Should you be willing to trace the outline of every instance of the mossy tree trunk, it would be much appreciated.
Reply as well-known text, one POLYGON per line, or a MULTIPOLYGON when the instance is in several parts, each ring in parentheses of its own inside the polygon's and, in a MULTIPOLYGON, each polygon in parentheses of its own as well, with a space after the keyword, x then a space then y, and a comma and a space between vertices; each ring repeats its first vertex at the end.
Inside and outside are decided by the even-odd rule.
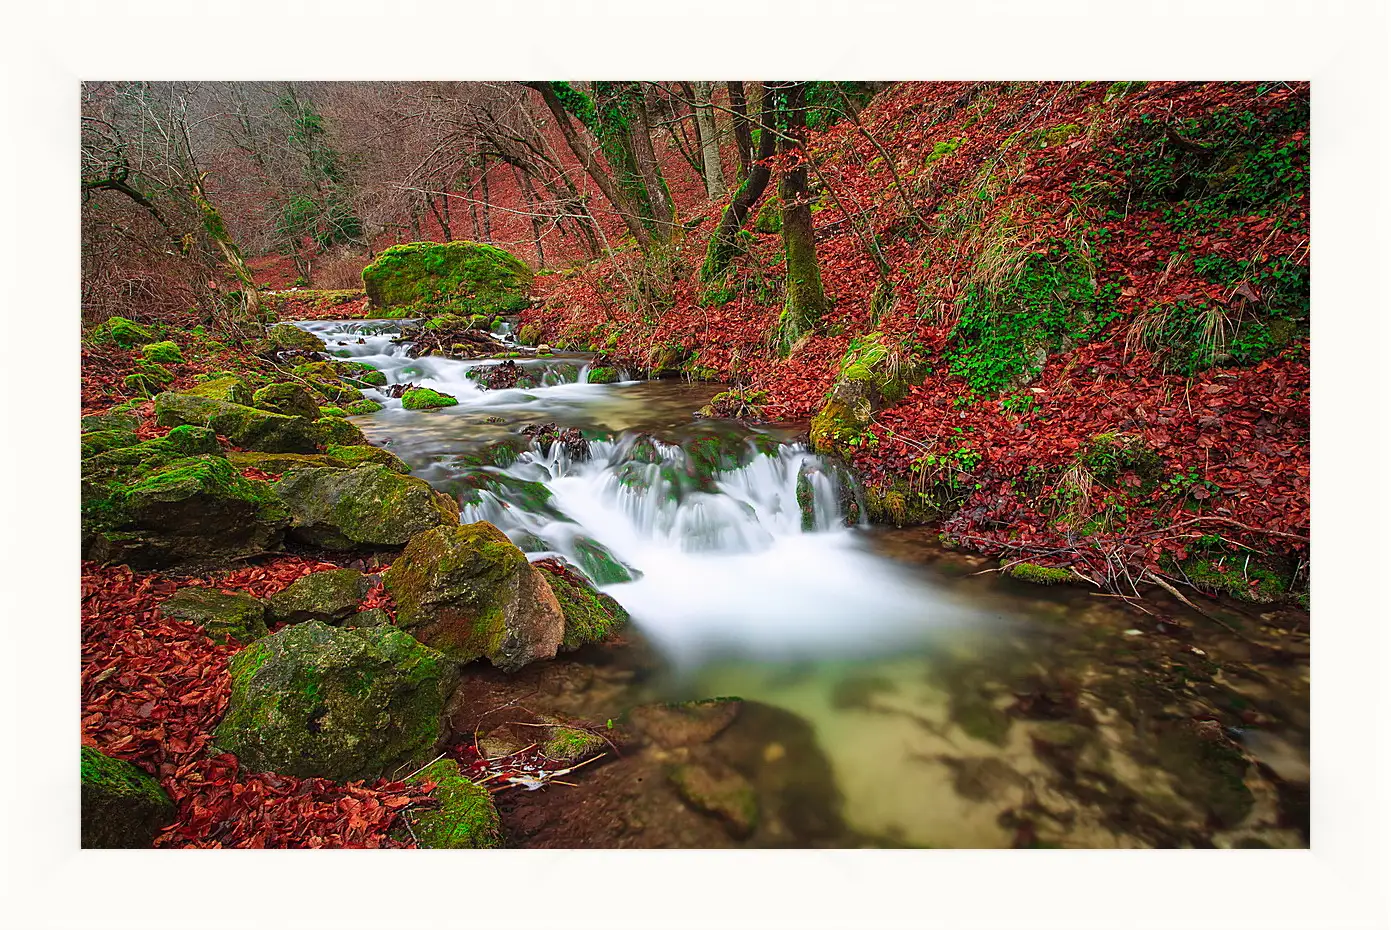
POLYGON ((708 247, 701 273, 702 278, 707 281, 715 280, 723 274, 737 251, 737 237, 752 209, 764 192, 771 177, 771 171, 766 162, 773 155, 777 137, 775 132, 767 130, 772 124, 772 107, 775 95, 770 89, 765 88, 759 120, 759 150, 746 178, 736 191, 733 198, 721 217, 720 223, 708 247))
POLYGON ((796 166, 785 171, 780 179, 779 192, 782 204, 782 233, 786 263, 786 296, 784 309, 779 321, 778 340, 784 354, 803 336, 816 327, 825 311, 827 303, 820 275, 816 253, 804 148, 806 132, 804 82, 788 82, 778 90, 781 138, 780 147, 783 152, 800 156, 796 166))
POLYGON ((260 324, 261 308, 257 284, 238 247, 227 230, 220 212, 207 196, 199 174, 189 186, 191 195, 203 218, 204 229, 220 250, 226 264, 241 285, 241 297, 242 319, 237 322, 260 324))
POLYGON ((733 132, 736 144, 736 154, 738 161, 738 178, 741 183, 749 176, 752 162, 755 157, 751 130, 747 112, 747 107, 743 81, 730 81, 726 83, 730 101, 730 108, 733 112, 733 132))

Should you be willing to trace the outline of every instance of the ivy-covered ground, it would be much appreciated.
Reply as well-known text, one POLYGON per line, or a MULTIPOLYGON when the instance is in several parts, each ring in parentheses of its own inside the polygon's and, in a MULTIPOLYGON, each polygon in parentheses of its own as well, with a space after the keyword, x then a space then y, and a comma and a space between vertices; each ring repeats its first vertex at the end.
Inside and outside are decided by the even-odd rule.
POLYGON ((1126 592, 1145 574, 1263 601, 1307 587, 1309 508, 1309 90, 1303 84, 1171 82, 987 83, 896 84, 854 119, 842 119, 812 135, 814 218, 823 279, 833 302, 818 331, 781 356, 772 339, 782 300, 781 241, 768 217, 743 235, 744 252, 724 279, 702 284, 696 275, 719 209, 686 218, 692 231, 659 270, 632 251, 570 271, 536 278, 544 304, 522 316, 551 344, 598 350, 613 360, 734 383, 724 412, 784 420, 811 419, 863 346, 876 344, 902 395, 875 404, 869 423, 839 444, 869 485, 869 511, 885 523, 937 521, 950 543, 1059 570, 1126 592))

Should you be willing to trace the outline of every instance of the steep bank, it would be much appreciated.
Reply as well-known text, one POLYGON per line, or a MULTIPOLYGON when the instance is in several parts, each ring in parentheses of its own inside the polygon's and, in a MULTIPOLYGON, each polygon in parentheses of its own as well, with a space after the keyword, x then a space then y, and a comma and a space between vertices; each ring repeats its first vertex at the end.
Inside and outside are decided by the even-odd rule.
POLYGON ((823 417, 812 439, 851 460, 870 488, 870 511, 884 523, 939 522, 949 541, 1016 561, 1075 568, 1092 581, 1128 592, 1143 574, 1265 601, 1308 589, 1308 87, 1295 84, 1086 82, 1078 84, 900 84, 882 93, 858 118, 813 135, 811 153, 821 180, 813 210, 822 277, 834 302, 817 330, 781 358, 771 338, 782 302, 781 242, 768 223, 756 223, 729 275, 705 284, 697 276, 717 211, 689 219, 694 228, 659 274, 631 252, 565 273, 537 277, 544 305, 523 314, 546 342, 604 352, 612 361, 736 384, 725 410, 782 420, 823 417), (882 296, 873 252, 883 255, 893 297, 882 296), (880 382, 870 393, 837 390, 858 379, 880 382))

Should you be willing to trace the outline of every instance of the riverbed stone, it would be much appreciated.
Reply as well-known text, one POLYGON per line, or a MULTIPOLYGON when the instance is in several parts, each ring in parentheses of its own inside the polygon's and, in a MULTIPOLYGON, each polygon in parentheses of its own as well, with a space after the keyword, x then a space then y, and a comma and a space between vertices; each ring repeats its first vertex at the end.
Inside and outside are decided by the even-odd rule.
POLYGON ((454 406, 458 404, 457 398, 428 388, 417 387, 406 390, 402 396, 402 406, 408 410, 424 410, 454 406))
POLYGON ((296 416, 288 416, 236 403, 188 394, 165 392, 155 398, 156 423, 163 426, 190 425, 208 427, 243 449, 268 452, 313 453, 320 451, 321 445, 312 423, 296 416))
POLYGON ((313 422, 313 429, 316 439, 326 447, 330 445, 345 446, 364 445, 368 442, 360 429, 343 417, 323 416, 313 422))
POLYGON ((312 421, 317 420, 321 416, 320 409, 304 386, 293 382, 277 382, 258 389, 253 396, 253 405, 257 408, 290 416, 296 416, 312 421))
POLYGON ((246 771, 268 771, 299 777, 315 776, 344 781, 402 774, 430 759, 446 735, 442 723, 445 700, 456 679, 455 669, 442 655, 392 627, 338 628, 312 620, 283 628, 243 649, 230 662, 231 693, 226 715, 215 731, 216 751, 232 751, 246 771))
POLYGON ((370 577, 351 569, 338 569, 314 572, 299 579, 268 599, 266 605, 270 621, 280 623, 297 623, 314 620, 330 624, 339 624, 355 614, 362 599, 372 585, 370 577))
POLYGON ((473 783, 462 772, 457 762, 451 759, 439 759, 407 780, 410 784, 433 782, 436 786, 431 796, 440 803, 438 807, 427 809, 408 808, 402 813, 403 825, 397 829, 398 839, 413 838, 421 849, 468 849, 497 847, 501 841, 500 818, 487 788, 473 783))
POLYGON ((397 605, 397 625, 460 663, 486 657, 492 664, 510 673, 535 660, 554 658, 564 635, 565 617, 547 579, 503 533, 487 521, 462 526, 440 527, 417 535, 382 576, 397 605))
POLYGON ((109 411, 105 413, 85 415, 81 419, 81 430, 84 434, 96 431, 116 431, 133 433, 139 429, 141 424, 140 418, 135 414, 123 412, 109 411))
POLYGON ((215 643, 224 644, 231 642, 246 644, 268 634, 265 605, 260 599, 244 592, 230 593, 207 587, 183 587, 160 604, 160 611, 164 616, 198 625, 215 643))
POLYGON ((674 765, 668 772, 668 779, 682 800, 694 809, 716 818, 731 836, 743 840, 752 834, 757 825, 759 812, 757 796, 749 781, 732 768, 712 761, 674 765))
POLYGON ((709 742, 731 725, 740 714, 744 702, 738 698, 720 697, 708 699, 673 703, 640 705, 629 712, 628 719, 635 729, 650 741, 663 749, 672 749, 709 742))
POLYGON ((435 490, 421 479, 399 474, 382 465, 370 464, 351 468, 304 468, 285 475, 274 486, 275 492, 288 508, 291 516, 290 534, 299 540, 329 549, 344 550, 362 547, 386 547, 406 545, 416 535, 434 527, 458 525, 459 509, 453 498, 435 490))
POLYGON ((81 818, 81 844, 83 849, 149 848, 158 832, 175 818, 178 808, 155 779, 127 761, 114 758, 86 745, 81 748, 80 814, 81 818))
POLYGON ((544 755, 549 759, 567 766, 572 765, 606 750, 610 746, 602 736, 588 730, 558 724, 546 732, 546 738, 541 748, 544 755))

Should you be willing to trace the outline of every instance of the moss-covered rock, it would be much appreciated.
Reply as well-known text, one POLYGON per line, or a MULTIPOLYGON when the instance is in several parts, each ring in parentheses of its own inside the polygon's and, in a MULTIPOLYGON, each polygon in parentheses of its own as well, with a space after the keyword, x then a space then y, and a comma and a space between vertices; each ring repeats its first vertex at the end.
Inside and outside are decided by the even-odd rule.
POLYGON ((628 713, 628 721, 646 739, 660 748, 668 750, 707 743, 729 727, 740 715, 744 703, 740 698, 718 697, 702 700, 642 705, 634 708, 628 713))
POLYGON ((331 549, 403 546, 413 537, 435 527, 458 525, 458 504, 449 496, 436 491, 418 478, 398 474, 381 465, 369 464, 350 469, 314 468, 297 470, 284 476, 273 487, 291 513, 290 535, 305 542, 331 549))
POLYGON ((268 634, 265 606, 260 599, 245 593, 227 593, 213 588, 197 587, 183 587, 160 604, 160 612, 167 617, 196 624, 215 642, 222 644, 232 642, 245 645, 268 634))
POLYGON ((782 229, 782 220, 781 201, 775 196, 769 196, 762 203, 756 216, 753 227, 755 232, 763 234, 773 234, 780 233, 782 229))
POLYGON ((345 447, 357 445, 365 445, 367 441, 365 435, 354 425, 344 418, 325 416, 314 421, 313 425, 314 433, 319 442, 325 446, 334 446, 345 447))
POLYGON ((679 764, 668 770, 668 779, 680 797, 694 809, 717 819, 731 836, 737 839, 748 838, 757 826, 759 811, 757 797, 753 787, 741 774, 726 766, 713 762, 679 764))
POLYGON ((349 467, 355 467, 362 464, 378 464, 400 474, 408 474, 411 470, 409 466, 393 453, 386 449, 365 444, 343 445, 332 444, 327 446, 326 453, 335 460, 349 467))
POLYGON ((174 381, 175 375, 162 365, 142 358, 136 364, 135 371, 123 378, 123 383, 133 393, 151 396, 158 393, 174 381))
POLYGON ((214 431, 208 428, 190 425, 180 425, 170 429, 163 439, 175 451, 184 455, 200 455, 205 454, 222 455, 222 449, 214 431))
POLYGON ((1002 574, 1019 580, 1042 585, 1051 585, 1074 582, 1077 578, 1066 569, 1043 566, 1026 562, 1018 562, 1002 568, 1002 574))
POLYGON ((296 416, 288 416, 235 403, 198 396, 165 392, 155 398, 156 423, 165 426, 190 425, 208 427, 246 450, 269 452, 309 453, 321 451, 321 444, 313 423, 296 416))
POLYGON ((576 560, 586 576, 599 585, 606 585, 624 583, 634 580, 632 572, 606 547, 594 540, 584 536, 577 536, 573 542, 576 560))
POLYGON ((541 748, 546 757, 564 765, 572 765, 606 750, 608 743, 603 737, 584 729, 561 725, 557 725, 547 731, 547 737, 541 748))
POLYGON ((129 762, 110 757, 91 747, 83 746, 81 750, 81 780, 80 784, 81 844, 83 849, 148 848, 160 830, 175 819, 177 807, 156 780, 129 762))
POLYGON ((299 417, 312 421, 319 419, 322 414, 309 392, 303 385, 291 382, 278 382, 259 389, 253 395, 253 407, 289 416, 299 417))
POLYGON ((228 373, 201 381, 183 392, 198 397, 224 401, 250 407, 254 402, 254 394, 242 377, 228 373))
POLYGON ((333 404, 348 407, 363 399, 359 390, 340 379, 322 376, 309 376, 304 379, 306 384, 312 390, 312 395, 321 408, 326 405, 333 404))
MULTIPOLYGON (((88 557, 101 561, 125 561, 138 567, 199 566, 259 554, 278 546, 290 517, 284 507, 264 483, 245 480, 224 457, 208 455, 169 459, 166 452, 149 451, 147 459, 126 467, 84 476, 83 490, 84 548, 88 557)), ((143 451, 136 447, 98 455, 92 461, 143 451)))
POLYGON ((110 341, 124 348, 131 348, 149 343, 154 340, 154 335, 149 329, 126 318, 113 316, 100 325, 92 335, 98 341, 110 341))
POLYGON ((86 415, 81 418, 81 429, 83 433, 102 431, 136 432, 141 424, 140 418, 134 414, 111 411, 105 413, 86 415))
POLYGON ((225 454, 229 461, 239 470, 254 468, 272 475, 282 475, 295 470, 307 468, 347 468, 352 466, 326 454, 268 453, 231 451, 225 454))
POLYGON ((565 620, 561 651, 572 651, 586 644, 600 642, 623 626, 629 619, 627 612, 611 597, 596 590, 581 576, 550 560, 542 560, 535 567, 544 572, 551 591, 559 604, 565 620))
POLYGON ((359 400, 351 403, 345 408, 348 415, 358 416, 374 413, 382 409, 382 405, 376 401, 367 398, 363 398, 359 400))
POLYGON ((142 355, 148 361, 159 364, 175 364, 184 362, 184 358, 178 345, 171 341, 166 340, 145 345, 142 349, 142 355))
POLYGON ((459 403, 453 396, 441 393, 432 389, 419 387, 408 389, 402 396, 402 406, 408 410, 421 410, 455 406, 459 403))
POLYGON ((619 374, 616 368, 604 366, 598 366, 590 369, 587 374, 587 383, 592 384, 609 384, 619 381, 619 374))
POLYGON ((565 631, 565 617, 545 575, 529 564, 525 556, 500 530, 485 521, 464 526, 439 527, 416 536, 382 577, 397 606, 397 625, 458 662, 484 658, 505 671, 515 671, 531 661, 554 657, 565 631))
POLYGON ((378 308, 396 308, 443 309, 462 314, 516 313, 527 306, 532 273, 524 263, 503 249, 474 242, 457 241, 446 243, 418 242, 389 247, 361 272, 371 306, 378 308))
POLYGON ((348 628, 393 625, 392 616, 384 609, 378 607, 359 611, 348 617, 341 625, 348 628))
POLYGON ((318 337, 291 323, 283 323, 270 327, 267 331, 266 344, 271 351, 299 351, 313 353, 325 352, 325 343, 318 337))
POLYGON ((232 751, 246 770, 346 781, 398 774, 430 759, 446 734, 442 721, 445 702, 456 673, 444 656, 391 627, 337 628, 313 620, 284 628, 244 648, 230 662, 231 691, 227 713, 215 731, 216 751, 232 751))
POLYGON ((911 388, 922 380, 927 370, 926 366, 910 352, 889 345, 878 332, 852 339, 840 363, 836 380, 811 425, 811 443, 817 453, 848 457, 864 436, 875 411, 900 402, 911 388))
POLYGON ((401 817, 410 826, 401 832, 413 837, 421 849, 468 849, 497 847, 501 841, 500 819, 487 788, 473 783, 462 774, 456 761, 441 758, 407 780, 413 785, 432 781, 436 786, 431 796, 439 802, 439 807, 428 809, 406 808, 401 817))
POLYGON ((362 599, 371 587, 371 580, 365 575, 351 569, 340 569, 314 572, 297 580, 267 600, 266 604, 269 620, 279 623, 298 623, 313 620, 329 624, 339 624, 355 614, 362 599))
POLYGON ((138 445, 142 441, 132 432, 121 430, 99 430, 83 433, 81 441, 81 454, 83 459, 116 449, 138 445))

